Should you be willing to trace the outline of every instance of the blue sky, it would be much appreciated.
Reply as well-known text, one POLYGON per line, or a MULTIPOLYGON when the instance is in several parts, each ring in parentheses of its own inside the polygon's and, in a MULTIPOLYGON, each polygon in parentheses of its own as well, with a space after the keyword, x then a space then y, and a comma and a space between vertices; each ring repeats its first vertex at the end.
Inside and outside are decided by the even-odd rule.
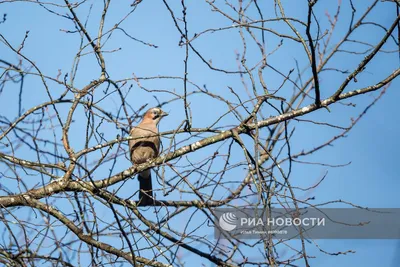
MULTIPOLYGON (((400 130, 397 115, 399 81, 395 80, 381 100, 377 102, 345 138, 336 141, 334 145, 310 156, 306 160, 334 164, 352 163, 339 169, 322 166, 293 164, 292 184, 306 186, 312 184, 328 170, 328 177, 314 192, 314 204, 337 199, 342 199, 362 206, 376 208, 399 207, 398 194, 400 184, 397 168, 400 130)), ((103 51, 121 49, 113 53, 104 53, 108 74, 115 80, 136 77, 157 76, 183 76, 184 47, 178 47, 180 36, 162 1, 143 1, 132 15, 120 25, 130 35, 145 42, 155 44, 157 48, 129 39, 122 31, 116 30, 104 46, 103 51)), ((36 4, 17 2, 0 5, 0 15, 7 12, 7 22, 0 25, 0 32, 13 46, 18 47, 28 30, 29 34, 22 51, 29 58, 47 75, 55 77, 61 69, 61 77, 70 72, 80 41, 79 35, 64 31, 75 31, 70 21, 51 14, 36 4)), ((308 245, 308 253, 317 256, 309 262, 315 266, 395 266, 395 256, 399 254, 400 245, 398 240, 318 240, 318 244, 326 251, 355 250, 355 254, 332 256, 322 254, 312 245, 308 245)), ((243 48, 240 37, 236 29, 206 34, 192 43, 215 67, 237 70, 236 51, 242 53, 243 48)), ((189 79, 200 86, 204 85, 212 92, 221 94, 232 100, 234 96, 229 94, 228 86, 234 88, 242 98, 246 96, 239 77, 211 70, 192 52, 189 56, 189 79)), ((344 101, 354 103, 355 107, 337 104, 330 107, 330 112, 321 110, 303 117, 345 126, 349 125, 351 117, 355 118, 379 93, 375 92, 344 101)), ((208 4, 203 1, 187 1, 189 37, 208 28, 217 28, 233 24, 216 12, 211 12, 208 4)), ((357 78, 357 83, 352 82, 346 90, 361 88, 375 83, 388 75, 400 65, 397 54, 380 53, 357 78)), ((341 132, 307 123, 291 121, 291 127, 296 127, 291 148, 296 152, 314 147, 341 132)), ((193 127, 206 127, 216 120, 227 108, 205 94, 188 97, 193 113, 193 127)), ((306 63, 306 57, 300 46, 285 39, 282 49, 268 57, 268 62, 285 74, 295 67, 295 59, 300 63, 300 69, 306 68, 305 77, 311 73, 306 63)), ((172 95, 165 93, 147 93, 130 80, 124 90, 134 84, 126 100, 135 110, 145 103, 155 107, 158 103, 154 96, 161 102, 170 100, 172 95)), ((26 76, 22 106, 27 109, 49 99, 38 77, 26 76)), ((99 77, 99 67, 93 55, 82 56, 74 86, 80 88, 99 77)), ((17 97, 17 85, 9 85, 0 95, 0 114, 13 121, 18 116, 17 97)), ((83 149, 85 125, 84 110, 80 107, 70 131, 71 142, 76 151, 83 149)), ((368 20, 381 23, 389 28, 396 15, 394 3, 379 3, 378 7, 369 15, 368 20)), ((164 106, 171 114, 160 125, 160 131, 176 129, 184 117, 182 100, 164 106)), ((342 82, 345 75, 327 71, 320 74, 322 98, 330 96, 342 82)), ((149 89, 176 91, 182 94, 182 80, 159 79, 141 81, 141 85, 149 89)), ((327 65, 352 71, 364 56, 340 53, 327 65)), ((104 29, 109 29, 129 11, 129 4, 115 1, 111 5, 104 29)), ((375 43, 383 36, 384 30, 367 24, 356 32, 353 38, 375 43)), ((351 12, 348 1, 343 1, 341 16, 332 42, 338 41, 346 32, 351 12)), ((305 20, 307 9, 306 1, 283 1, 287 15, 305 20)), ((334 12, 337 1, 321 1, 315 7, 315 12, 322 29, 327 26, 325 11, 334 12)), ((96 37, 102 6, 97 3, 92 8, 87 26, 89 34, 96 37)), ((114 94, 99 103, 104 108, 116 114, 120 106, 118 95, 114 94)), ((261 59, 257 46, 249 40, 247 50, 249 66, 261 59)), ((270 88, 278 88, 283 78, 270 70, 265 70, 265 78, 270 88)), ((9 49, 0 42, 0 58, 15 63, 20 59, 9 49)), ((101 127, 105 140, 111 140, 121 133, 114 126, 105 124, 101 127)), ((221 143, 192 154, 189 159, 197 160, 210 156, 221 143)), ((280 39, 266 32, 266 48, 269 53, 280 43, 280 39)), ((15 154, 22 158, 35 160, 35 153, 27 147, 21 147, 15 154)), ((129 196, 137 185, 132 179, 118 192, 123 196, 129 196)), ((121 172, 132 164, 124 157, 120 157, 113 173, 121 172)), ((266 16, 274 16, 273 3, 259 3, 266 16)), ((356 20, 372 1, 357 1, 356 20)), ((237 125, 238 121, 230 114, 217 125, 237 125)), ((89 12, 89 4, 85 4, 76 12, 83 21, 89 12)), ((240 181, 247 170, 230 172, 228 178, 240 181)), ((64 89, 54 83, 49 82, 52 95, 59 95, 64 89)), ((181 16, 180 1, 169 2, 177 17, 181 16)), ((289 98, 293 89, 286 84, 282 91, 282 96, 289 98)), ((234 148, 233 161, 240 161, 242 157, 240 149, 234 148)), ((102 178, 110 166, 105 166, 94 173, 102 178)), ((58 109, 64 119, 70 104, 66 104, 58 109)), ((395 42, 391 41, 382 48, 388 50, 396 50, 395 42)), ((262 113, 276 115, 275 111, 264 105, 262 113)), ((67 202, 60 201, 60 207, 70 212, 67 202)), ((100 206, 98 213, 106 217, 108 211, 100 206)), ((176 199, 181 196, 174 191, 167 199, 176 199)), ((281 32, 289 34, 290 30, 284 27, 276 26, 281 32)), ((199 258, 188 256, 185 262, 196 262, 199 258)), ((16 184, 6 181, 3 185, 12 189, 16 184)), ((95 161, 99 154, 93 154, 88 160, 95 161)), ((345 44, 346 49, 356 48, 354 44, 345 44)), ((37 180, 33 179, 26 182, 31 185, 36 184, 37 180)), ((249 12, 254 17, 256 13, 254 6, 249 12)), ((197 90, 194 86, 189 85, 188 91, 197 90)), ((193 138, 183 144, 192 143, 198 139, 193 138)), ((168 139, 163 139, 164 147, 168 146, 168 139)), ((104 95, 99 94, 94 98, 98 100, 104 95)), ((63 13, 67 11, 51 7, 63 13)), ((220 160, 215 168, 222 166, 220 160)), ((181 135, 178 140, 189 136, 181 135)), ((253 251, 245 250, 252 256, 253 251)))

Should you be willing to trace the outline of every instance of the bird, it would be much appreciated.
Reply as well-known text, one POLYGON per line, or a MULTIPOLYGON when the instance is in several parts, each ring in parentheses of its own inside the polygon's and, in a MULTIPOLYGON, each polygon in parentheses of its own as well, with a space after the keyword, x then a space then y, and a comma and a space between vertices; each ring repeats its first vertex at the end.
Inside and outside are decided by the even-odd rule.
MULTIPOLYGON (((131 128, 130 135, 133 139, 129 140, 130 159, 133 164, 139 164, 147 162, 159 155, 160 151, 160 137, 158 134, 158 124, 163 117, 168 116, 168 113, 164 112, 161 108, 155 107, 147 110, 141 122, 136 126, 131 128)), ((152 183, 151 176, 151 170, 149 169, 143 171, 138 174, 138 179, 140 186, 138 205, 147 205, 153 203, 152 183)))

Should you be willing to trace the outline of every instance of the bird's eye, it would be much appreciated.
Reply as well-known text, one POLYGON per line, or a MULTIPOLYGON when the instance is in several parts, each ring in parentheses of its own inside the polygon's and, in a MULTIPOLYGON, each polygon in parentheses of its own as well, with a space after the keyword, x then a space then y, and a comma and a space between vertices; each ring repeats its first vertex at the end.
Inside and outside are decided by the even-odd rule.
POLYGON ((159 112, 158 110, 153 110, 152 114, 153 112, 153 120, 158 119, 160 117, 159 112))

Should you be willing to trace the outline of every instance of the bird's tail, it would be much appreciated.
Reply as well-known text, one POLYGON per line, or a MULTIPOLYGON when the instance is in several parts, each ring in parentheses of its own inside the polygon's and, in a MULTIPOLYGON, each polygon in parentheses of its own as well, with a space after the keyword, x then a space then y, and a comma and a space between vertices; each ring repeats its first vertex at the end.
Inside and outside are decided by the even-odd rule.
POLYGON ((150 170, 146 170, 138 174, 138 178, 140 186, 139 197, 139 205, 147 205, 153 203, 154 199, 153 200, 152 185, 151 172, 150 170))

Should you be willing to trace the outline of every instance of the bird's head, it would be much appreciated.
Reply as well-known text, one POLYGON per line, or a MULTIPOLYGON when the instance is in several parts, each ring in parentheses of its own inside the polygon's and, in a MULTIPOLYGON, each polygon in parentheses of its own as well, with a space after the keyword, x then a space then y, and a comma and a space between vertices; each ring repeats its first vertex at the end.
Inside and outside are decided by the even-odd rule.
POLYGON ((144 116, 144 120, 149 121, 151 121, 157 124, 163 117, 168 116, 168 113, 167 113, 160 109, 162 108, 154 107, 155 108, 150 108, 145 114, 144 116))

